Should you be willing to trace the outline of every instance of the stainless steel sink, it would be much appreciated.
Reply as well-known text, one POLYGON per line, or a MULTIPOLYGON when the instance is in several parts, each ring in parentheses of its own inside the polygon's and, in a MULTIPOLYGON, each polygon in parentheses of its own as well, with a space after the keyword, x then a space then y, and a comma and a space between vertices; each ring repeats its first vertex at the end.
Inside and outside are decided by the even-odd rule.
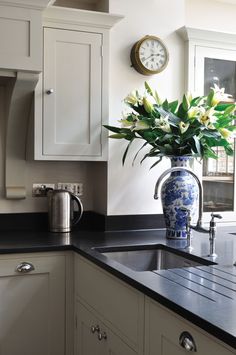
POLYGON ((156 245, 141 246, 131 247, 115 247, 95 248, 95 250, 99 252, 103 255, 110 259, 119 263, 133 270, 138 271, 149 271, 165 269, 179 268, 196 266, 203 265, 210 265, 214 264, 213 262, 191 255, 181 251, 170 248, 160 244, 156 245))

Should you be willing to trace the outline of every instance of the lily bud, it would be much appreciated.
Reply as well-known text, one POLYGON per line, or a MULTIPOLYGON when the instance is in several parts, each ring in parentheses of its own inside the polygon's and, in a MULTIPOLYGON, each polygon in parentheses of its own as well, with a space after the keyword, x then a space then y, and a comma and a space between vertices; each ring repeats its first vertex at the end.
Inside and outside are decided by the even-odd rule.
POLYGON ((143 99, 143 104, 144 108, 147 113, 151 113, 153 110, 153 106, 151 102, 149 101, 148 100, 145 96, 143 99))
POLYGON ((233 134, 232 132, 225 128, 220 128, 219 131, 221 133, 222 137, 226 139, 227 140, 231 138, 233 134))

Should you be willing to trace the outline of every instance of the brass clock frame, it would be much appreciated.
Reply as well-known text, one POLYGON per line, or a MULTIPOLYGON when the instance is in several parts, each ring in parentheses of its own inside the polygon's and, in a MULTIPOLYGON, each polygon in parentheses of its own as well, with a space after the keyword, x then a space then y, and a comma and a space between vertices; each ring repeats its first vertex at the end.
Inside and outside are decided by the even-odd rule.
POLYGON ((131 50, 130 57, 132 65, 131 65, 135 70, 141 74, 146 75, 150 75, 157 74, 164 70, 166 67, 169 61, 169 54, 168 50, 166 46, 160 38, 152 35, 146 35, 134 44, 131 50), (161 44, 164 49, 166 56, 165 62, 163 66, 160 69, 156 70, 151 70, 146 68, 142 63, 140 59, 140 55, 139 50, 144 41, 149 40, 149 39, 157 41, 161 44))

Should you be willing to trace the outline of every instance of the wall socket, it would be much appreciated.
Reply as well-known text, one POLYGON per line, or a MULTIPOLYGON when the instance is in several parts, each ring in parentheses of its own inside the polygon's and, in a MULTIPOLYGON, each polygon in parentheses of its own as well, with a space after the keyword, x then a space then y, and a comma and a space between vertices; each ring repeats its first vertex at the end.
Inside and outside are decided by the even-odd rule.
POLYGON ((32 196, 35 197, 46 197, 48 189, 62 189, 67 190, 78 196, 82 196, 83 194, 83 184, 81 183, 73 183, 69 182, 71 183, 37 183, 33 184, 32 192, 32 196))
POLYGON ((83 194, 83 184, 81 183, 69 182, 71 183, 57 183, 56 186, 57 189, 62 189, 67 190, 78 196, 82 196, 83 194))

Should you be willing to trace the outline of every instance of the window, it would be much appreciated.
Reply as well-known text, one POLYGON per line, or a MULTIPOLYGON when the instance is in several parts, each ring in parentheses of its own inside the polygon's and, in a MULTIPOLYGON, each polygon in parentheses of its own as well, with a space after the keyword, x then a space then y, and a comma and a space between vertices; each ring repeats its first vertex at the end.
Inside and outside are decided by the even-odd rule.
MULTIPOLYGON (((226 93, 231 95, 234 102, 236 98, 236 35, 206 30, 183 27, 178 30, 179 35, 183 38, 186 44, 186 54, 187 62, 185 63, 186 75, 186 90, 194 93, 194 96, 206 94, 214 84, 218 85, 220 88, 224 87, 226 93)), ((209 221, 209 212, 221 212, 224 222, 236 222, 236 216, 235 161, 235 157, 227 157, 223 149, 219 146, 216 150, 219 159, 216 161, 212 159, 204 160, 201 165, 202 167, 202 175, 204 199, 204 220, 209 221)))

